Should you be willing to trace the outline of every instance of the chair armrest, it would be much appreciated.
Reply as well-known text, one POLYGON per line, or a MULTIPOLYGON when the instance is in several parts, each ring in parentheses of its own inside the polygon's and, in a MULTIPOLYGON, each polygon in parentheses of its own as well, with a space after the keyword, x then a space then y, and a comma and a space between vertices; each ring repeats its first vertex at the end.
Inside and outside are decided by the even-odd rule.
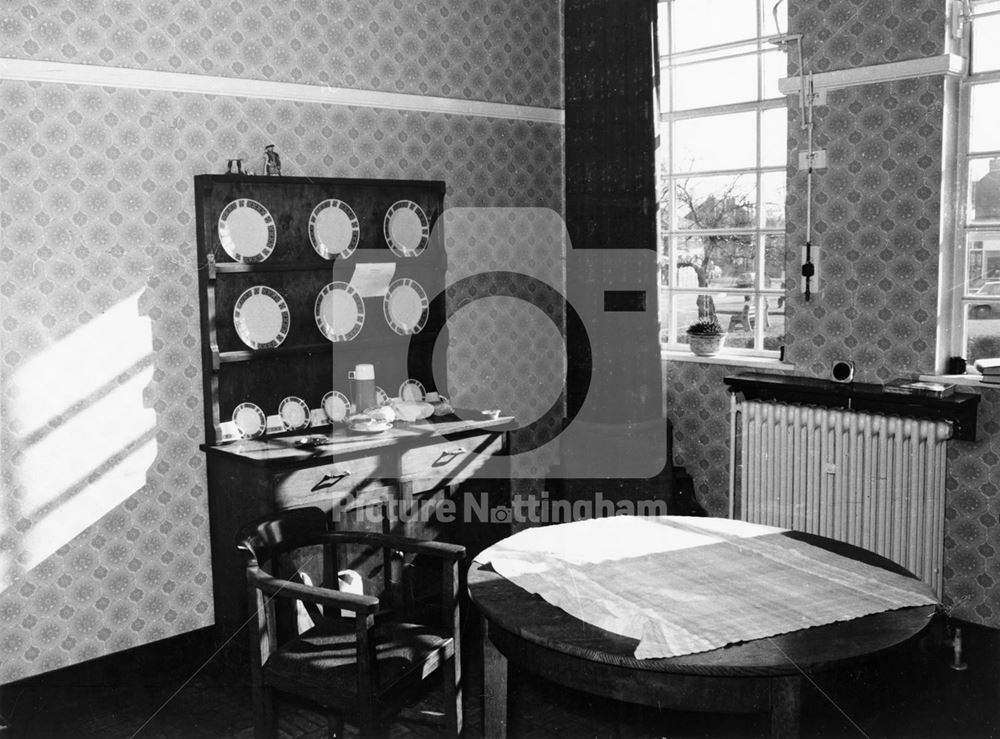
POLYGON ((257 568, 247 568, 247 579, 255 587, 266 593, 279 597, 294 599, 348 610, 355 613, 374 614, 379 606, 379 599, 372 596, 359 595, 315 586, 308 586, 268 575, 257 568))
POLYGON ((366 532, 344 531, 338 531, 325 534, 316 541, 317 544, 332 544, 353 543, 385 548, 390 548, 405 552, 425 555, 447 560, 458 561, 465 559, 465 550, 464 546, 428 540, 420 540, 394 535, 366 532))

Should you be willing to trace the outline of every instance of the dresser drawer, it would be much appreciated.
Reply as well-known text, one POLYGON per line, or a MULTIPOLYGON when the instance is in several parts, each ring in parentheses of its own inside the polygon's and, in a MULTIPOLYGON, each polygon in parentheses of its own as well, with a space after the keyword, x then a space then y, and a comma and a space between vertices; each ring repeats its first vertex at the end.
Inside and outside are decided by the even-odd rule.
POLYGON ((472 476, 489 462, 490 457, 500 451, 503 445, 503 436, 499 434, 480 434, 451 441, 447 440, 424 446, 407 450, 403 453, 401 461, 401 480, 414 483, 414 492, 431 490, 445 482, 460 482, 472 476))
POLYGON ((365 489, 378 487, 383 484, 380 480, 383 471, 380 467, 382 461, 379 456, 367 456, 342 460, 325 465, 295 469, 274 476, 274 493, 275 507, 279 509, 315 505, 327 510, 347 504, 365 489))

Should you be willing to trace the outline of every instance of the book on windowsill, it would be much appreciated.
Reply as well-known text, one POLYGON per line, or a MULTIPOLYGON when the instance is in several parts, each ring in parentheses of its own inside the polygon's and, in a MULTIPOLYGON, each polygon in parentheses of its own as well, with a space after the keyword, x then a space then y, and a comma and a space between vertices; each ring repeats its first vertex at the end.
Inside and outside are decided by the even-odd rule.
POLYGON ((995 384, 1000 385, 1000 374, 987 374, 983 373, 980 378, 980 382, 983 384, 995 384))
POLYGON ((979 359, 974 362, 974 367, 983 375, 1000 375, 1000 358, 986 358, 984 359, 979 359))
POLYGON ((887 383, 883 387, 884 391, 890 393, 942 398, 954 394, 955 385, 936 382, 922 381, 906 378, 898 378, 887 383))

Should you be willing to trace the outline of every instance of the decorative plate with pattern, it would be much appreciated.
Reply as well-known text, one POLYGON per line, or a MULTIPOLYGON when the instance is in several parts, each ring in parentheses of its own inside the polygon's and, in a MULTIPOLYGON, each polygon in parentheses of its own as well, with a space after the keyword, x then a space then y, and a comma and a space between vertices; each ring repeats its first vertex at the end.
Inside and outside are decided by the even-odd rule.
POLYGON ((387 393, 380 387, 376 386, 376 402, 378 406, 383 406, 391 404, 391 400, 387 393))
POLYGON ((322 403, 322 408, 326 416, 330 422, 343 422, 350 415, 351 409, 351 404, 347 396, 338 391, 330 391, 323 396, 322 403))
POLYGON ((408 200, 400 200, 391 205, 385 216, 384 223, 384 235, 389 248, 399 257, 416 257, 426 248, 429 237, 429 222, 422 208, 415 202, 408 200))
POLYGON ((420 332, 426 323, 428 316, 428 299, 426 293, 420 284, 414 280, 407 278, 403 278, 391 283, 383 300, 383 310, 386 321, 395 333, 402 335, 414 334, 420 332))
POLYGON ((256 438, 263 435, 266 429, 267 424, 266 417, 261 408, 254 404, 249 402, 244 402, 237 406, 234 411, 232 417, 232 421, 243 438, 256 438))
POLYGON ((218 234, 222 247, 231 258, 242 263, 254 263, 264 261, 271 255, 276 243, 276 227, 273 218, 268 210, 257 201, 243 198, 232 201, 221 212, 218 223, 218 234))
POLYGON ((331 282, 321 290, 315 302, 314 311, 316 324, 325 337, 333 342, 351 341, 360 333, 365 321, 365 311, 364 302, 357 291, 350 284, 343 282, 331 282))
POLYGON ((402 383, 398 391, 400 400, 405 401, 412 401, 419 402, 424 400, 425 394, 425 388, 419 381, 412 379, 408 379, 402 383))
POLYGON ((305 401, 300 398, 293 396, 288 396, 282 400, 279 405, 278 414, 286 430, 292 431, 307 428, 310 424, 310 410, 305 401))
POLYGON ((290 313, 284 298, 275 290, 266 286, 255 286, 244 291, 237 300, 233 312, 235 328, 241 340, 252 349, 267 349, 279 346, 286 338, 290 325, 290 313))
POLYGON ((349 205, 338 199, 329 199, 320 203, 313 209, 309 222, 309 236, 314 250, 324 259, 349 258, 358 246, 360 235, 359 223, 355 213, 349 205))

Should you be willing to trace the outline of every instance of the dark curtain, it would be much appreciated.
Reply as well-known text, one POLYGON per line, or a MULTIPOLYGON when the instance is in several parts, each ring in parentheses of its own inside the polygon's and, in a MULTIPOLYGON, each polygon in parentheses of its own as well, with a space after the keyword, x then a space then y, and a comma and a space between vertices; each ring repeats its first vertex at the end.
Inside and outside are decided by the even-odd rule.
MULTIPOLYGON (((566 0, 564 28, 566 191, 567 224, 573 250, 657 250, 657 194, 655 168, 657 116, 655 71, 658 67, 655 33, 657 0, 566 0)), ((609 253, 582 265, 567 254, 567 285, 585 287, 584 292, 604 297, 604 308, 629 313, 627 332, 592 330, 602 340, 616 344, 605 360, 595 361, 589 392, 601 392, 600 405, 585 414, 600 422, 628 423, 663 417, 657 301, 657 275, 654 267, 623 280, 622 270, 637 269, 631 260, 609 253), (607 292, 624 283, 640 286, 644 295, 607 296, 607 292), (616 390, 605 393, 605 383, 616 390), (636 309, 641 299, 645 310, 636 309)), ((580 355, 589 351, 587 337, 570 335, 568 397, 570 408, 578 408, 588 387, 579 369, 587 364, 580 355)))

